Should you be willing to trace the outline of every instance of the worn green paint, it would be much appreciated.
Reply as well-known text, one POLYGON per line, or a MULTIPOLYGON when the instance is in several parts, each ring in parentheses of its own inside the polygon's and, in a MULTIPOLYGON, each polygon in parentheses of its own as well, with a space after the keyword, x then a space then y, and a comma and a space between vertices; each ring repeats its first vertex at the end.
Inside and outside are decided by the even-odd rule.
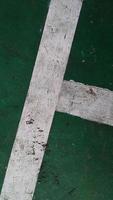
POLYGON ((42 32, 47 12, 49 1, 39 0, 36 1, 32 0, 10 0, 1 0, 0 3, 0 188, 1 188, 6 168, 10 153, 16 133, 17 128, 21 113, 25 97, 27 92, 30 79, 35 60, 36 55, 42 32))
POLYGON ((98 124, 93 122, 89 122, 81 119, 64 114, 56 113, 52 127, 50 135, 49 141, 40 174, 38 183, 37 184, 36 191, 34 196, 34 200, 65 200, 101 200, 113 200, 113 127, 98 124))
POLYGON ((69 80, 70 79, 92 85, 94 85, 106 88, 113 90, 113 53, 112 55, 113 49, 113 38, 112 40, 113 34, 113 1, 111 0, 85 0, 84 5, 82 10, 78 27, 73 45, 72 50, 69 61, 67 71, 65 77, 65 79, 69 80))
MULTIPOLYGON (((101 125, 64 114, 57 113, 56 112, 50 135, 49 142, 39 177, 34 197, 34 199, 44 200, 76 200, 113 200, 113 191, 112 193, 113 184, 113 128, 105 125, 101 125)), ((16 133, 17 128, 28 87, 38 48, 46 15, 48 10, 49 0, 16 0, 18 1, 1 0, 0 5, 0 189, 1 189, 6 168, 13 143, 16 133)), ((112 39, 113 29, 113 14, 112 9, 113 5, 113 1, 85 0, 81 14, 67 69, 65 75, 65 79, 69 80, 72 79, 76 81, 108 88, 113 90, 113 63, 112 59, 113 43, 112 39)))

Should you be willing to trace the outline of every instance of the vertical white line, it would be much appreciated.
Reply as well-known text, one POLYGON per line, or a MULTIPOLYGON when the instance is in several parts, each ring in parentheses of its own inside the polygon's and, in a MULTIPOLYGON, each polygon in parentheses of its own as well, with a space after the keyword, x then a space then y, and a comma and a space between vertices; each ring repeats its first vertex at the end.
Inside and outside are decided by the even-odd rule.
POLYGON ((39 49, 28 93, 19 126, 10 159, 3 186, 0 198, 0 200, 30 200, 32 199, 41 165, 48 137, 54 114, 56 107, 58 97, 62 83, 64 74, 66 67, 71 47, 81 8, 82 4, 81 0, 52 0, 50 6, 44 30, 39 49))

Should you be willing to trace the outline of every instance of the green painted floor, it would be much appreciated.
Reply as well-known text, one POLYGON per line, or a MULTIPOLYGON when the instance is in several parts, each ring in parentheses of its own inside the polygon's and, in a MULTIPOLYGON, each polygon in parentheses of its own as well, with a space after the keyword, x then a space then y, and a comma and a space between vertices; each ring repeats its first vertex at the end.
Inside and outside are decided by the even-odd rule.
POLYGON ((69 61, 67 71, 65 75, 65 79, 69 80, 71 79, 80 82, 98 86, 106 88, 113 90, 113 38, 112 40, 113 32, 113 1, 111 0, 84 0, 84 6, 83 6, 78 26, 75 39, 73 45, 72 50, 69 61))
POLYGON ((113 200, 113 128, 108 126, 102 125, 96 123, 90 122, 74 117, 64 114, 56 113, 52 127, 48 145, 41 170, 34 197, 34 199, 41 200, 104 200, 113 200))
MULTIPOLYGON (((113 200, 113 127, 102 125, 84 120, 64 114, 56 113, 54 119, 47 148, 36 189, 34 199, 39 200, 105 200, 113 200)), ((49 1, 45 0, 16 0, 18 1, 1 0, 0 5, 0 189, 1 189, 10 153, 16 133, 17 128, 28 87, 37 52, 47 12, 49 4, 49 1)), ((65 76, 66 80, 73 80, 103 87, 113 90, 113 59, 112 61, 113 43, 112 37, 113 33, 113 14, 112 10, 113 6, 113 1, 109 0, 107 1, 89 0, 85 0, 81 14, 76 34, 65 76)))

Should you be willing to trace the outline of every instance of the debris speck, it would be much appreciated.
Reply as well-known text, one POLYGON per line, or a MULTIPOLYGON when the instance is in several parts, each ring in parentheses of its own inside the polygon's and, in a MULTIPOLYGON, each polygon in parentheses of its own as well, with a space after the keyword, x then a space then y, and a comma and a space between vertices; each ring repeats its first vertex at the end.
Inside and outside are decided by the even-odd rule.
POLYGON ((34 120, 35 119, 29 119, 31 120, 27 120, 26 123, 27 124, 33 124, 34 120))
POLYGON ((91 88, 85 92, 88 92, 86 93, 96 96, 96 94, 92 88, 91 88))
POLYGON ((82 59, 82 63, 85 63, 87 61, 83 60, 82 59))

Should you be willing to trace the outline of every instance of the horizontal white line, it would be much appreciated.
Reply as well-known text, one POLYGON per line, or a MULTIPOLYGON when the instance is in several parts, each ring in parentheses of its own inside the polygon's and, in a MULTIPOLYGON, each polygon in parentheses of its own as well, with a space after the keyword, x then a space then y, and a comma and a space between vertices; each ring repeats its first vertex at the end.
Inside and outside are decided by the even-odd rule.
POLYGON ((113 92, 107 89, 105 89, 93 86, 85 85, 84 84, 72 81, 64 81, 62 87, 59 98, 59 101, 57 107, 57 111, 67 113, 76 116, 93 121, 106 124, 113 126, 113 92))
POLYGON ((17 133, 10 159, 3 186, 0 198, 0 200, 31 200, 35 189, 37 179, 48 138, 49 133, 55 110, 65 71, 71 47, 81 8, 82 4, 82 0, 52 0, 50 6, 49 11, 46 22, 37 58, 28 93, 17 133))

